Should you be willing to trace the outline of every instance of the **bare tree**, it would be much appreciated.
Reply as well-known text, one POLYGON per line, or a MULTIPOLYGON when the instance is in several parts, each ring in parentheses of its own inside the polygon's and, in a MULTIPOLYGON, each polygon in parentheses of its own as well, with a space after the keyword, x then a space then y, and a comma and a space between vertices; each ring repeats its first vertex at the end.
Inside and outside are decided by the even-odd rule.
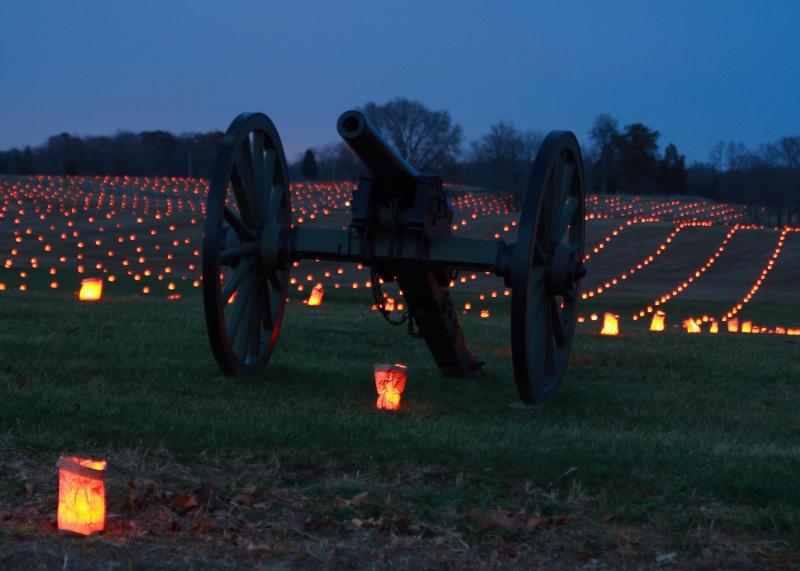
POLYGON ((472 153, 473 161, 481 176, 481 183, 497 190, 513 191, 519 196, 522 186, 529 149, 527 148, 525 138, 511 123, 500 121, 490 127, 490 131, 472 144, 472 153))
POLYGON ((617 120, 607 114, 599 114, 595 119, 589 134, 594 147, 595 160, 593 171, 597 192, 608 193, 615 191, 618 177, 616 166, 617 159, 616 152, 616 141, 619 134, 617 120))
POLYGON ((440 172, 456 161, 459 154, 462 137, 461 127, 452 123, 449 112, 445 111, 431 111, 422 103, 404 98, 395 98, 382 106, 369 101, 362 110, 371 122, 387 137, 406 160, 421 171, 435 173, 440 172))
POLYGON ((525 160, 530 161, 534 161, 539 150, 545 138, 545 134, 541 130, 527 129, 522 135, 524 150, 525 160))
POLYGON ((727 170, 740 170, 746 168, 751 162, 752 155, 748 150, 745 145, 740 142, 729 141, 725 149, 725 155, 727 163, 727 170))
POLYGON ((336 142, 315 150, 318 168, 318 175, 320 179, 331 180, 354 180, 359 177, 364 168, 361 162, 348 146, 342 142, 336 142))
POLYGON ((716 171, 720 172, 723 170, 723 166, 725 149, 726 145, 724 141, 717 141, 712 147, 709 153, 709 163, 716 171))
POLYGON ((764 147, 763 153, 768 162, 777 166, 793 169, 800 169, 800 137, 783 137, 773 144, 769 144, 764 147))

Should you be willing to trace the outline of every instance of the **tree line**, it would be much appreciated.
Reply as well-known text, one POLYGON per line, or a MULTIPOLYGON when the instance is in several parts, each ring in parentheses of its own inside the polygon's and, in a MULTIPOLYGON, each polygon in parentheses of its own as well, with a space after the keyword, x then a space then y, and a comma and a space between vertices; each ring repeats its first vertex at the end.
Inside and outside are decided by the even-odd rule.
POLYGON ((0 153, 0 173, 21 175, 40 174, 160 176, 181 176, 210 177, 218 149, 224 134, 218 131, 205 133, 176 135, 163 131, 148 131, 139 133, 121 132, 111 137, 103 136, 79 137, 65 133, 50 137, 43 145, 33 148, 29 146, 19 149, 15 148, 0 153))
POLYGON ((694 164, 689 170, 688 185, 692 193, 714 199, 748 205, 752 217, 763 223, 781 225, 800 225, 800 136, 788 136, 753 150, 736 141, 719 141, 712 148, 707 162, 694 164))
MULTIPOLYGON (((671 142, 660 151, 659 132, 639 122, 621 126, 611 115, 599 114, 588 134, 590 145, 584 149, 584 168, 588 190, 601 193, 692 195, 746 204, 756 217, 768 217, 780 224, 800 222, 800 137, 786 137, 752 152, 739 142, 717 143, 712 149, 707 162, 699 162, 687 167, 685 158, 671 142)), ((407 161, 423 172, 438 173, 451 182, 524 196, 530 166, 546 134, 534 129, 523 130, 506 121, 497 121, 480 138, 466 143, 461 128, 445 110, 431 110, 420 102, 398 97, 384 104, 366 103, 361 109, 407 161)), ((0 152, 0 173, 23 174, 196 176, 209 179, 223 134, 218 131, 177 135, 162 131, 135 133, 122 132, 110 137, 77 137, 64 133, 51 137, 44 145, 0 152)), ((343 141, 324 146, 310 148, 289 165, 291 180, 321 180, 358 179, 364 167, 343 141)))

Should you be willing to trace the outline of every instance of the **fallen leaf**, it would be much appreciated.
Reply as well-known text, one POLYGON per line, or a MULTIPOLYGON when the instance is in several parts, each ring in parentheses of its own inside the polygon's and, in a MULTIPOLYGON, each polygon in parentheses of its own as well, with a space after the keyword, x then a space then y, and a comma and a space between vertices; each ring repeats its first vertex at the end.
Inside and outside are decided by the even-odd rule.
POLYGON ((211 502, 219 496, 219 491, 211 481, 204 481, 197 490, 194 491, 198 502, 201 506, 207 509, 210 506, 211 502))
POLYGON ((542 524, 543 520, 539 515, 535 515, 528 518, 526 525, 526 529, 536 529, 542 524))
POLYGON ((526 521, 512 512, 501 510, 492 510, 483 520, 483 525, 490 529, 502 529, 507 531, 516 532, 526 528, 526 521))
POLYGON ((128 486, 130 506, 134 509, 140 508, 145 502, 150 491, 147 487, 144 489, 139 489, 134 481, 129 481, 128 486))
POLYGON ((214 524, 209 520, 201 520, 193 525, 190 529, 191 531, 199 533, 211 533, 214 529, 214 524))
POLYGON ((618 546, 615 550, 618 554, 626 556, 632 556, 636 555, 636 550, 634 546, 630 544, 624 543, 618 546))
POLYGON ((198 500, 195 494, 186 492, 180 494, 173 499, 173 504, 182 509, 184 512, 190 509, 198 506, 198 500))
POLYGON ((670 552, 665 554, 660 554, 656 556, 655 560, 657 564, 666 566, 676 564, 678 560, 677 552, 670 552))
POLYGON ((350 502, 351 506, 356 507, 361 507, 367 503, 368 499, 368 492, 362 492, 351 498, 350 502))
POLYGON ((247 506, 251 506, 253 503, 253 498, 250 494, 244 493, 237 493, 231 498, 231 502, 235 504, 247 506))
POLYGON ((623 532, 617 534, 616 539, 618 543, 623 544, 635 545, 639 544, 640 540, 638 537, 629 535, 623 532))
POLYGON ((272 545, 265 543, 252 543, 252 542, 247 545, 246 550, 248 555, 255 556, 269 554, 272 550, 272 545))
POLYGON ((378 526, 381 531, 387 531, 392 530, 405 535, 411 534, 411 527, 408 518, 405 516, 399 516, 395 518, 383 518, 378 526))

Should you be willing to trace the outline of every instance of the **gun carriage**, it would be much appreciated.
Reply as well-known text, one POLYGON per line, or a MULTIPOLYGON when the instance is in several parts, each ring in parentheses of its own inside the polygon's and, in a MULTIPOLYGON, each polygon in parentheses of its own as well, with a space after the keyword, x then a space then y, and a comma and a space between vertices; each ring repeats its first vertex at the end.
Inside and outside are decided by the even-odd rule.
POLYGON ((478 374, 482 364, 467 347, 449 291, 449 283, 457 271, 485 271, 500 276, 511 290, 511 345, 514 376, 520 397, 524 403, 539 403, 555 397, 565 370, 576 325, 584 246, 584 186, 581 153, 574 134, 555 130, 546 137, 533 163, 514 242, 456 237, 451 232, 453 212, 449 196, 439 176, 420 173, 398 154, 361 112, 348 110, 338 118, 337 132, 367 167, 351 200, 352 218, 345 230, 292 226, 288 168, 279 136, 271 120, 262 113, 243 113, 232 122, 223 139, 209 190, 203 245, 203 297, 207 329, 213 353, 223 373, 233 376, 252 374, 266 366, 275 346, 284 315, 292 261, 307 259, 360 263, 373 269, 373 283, 398 281, 411 317, 443 375, 460 378, 478 374))

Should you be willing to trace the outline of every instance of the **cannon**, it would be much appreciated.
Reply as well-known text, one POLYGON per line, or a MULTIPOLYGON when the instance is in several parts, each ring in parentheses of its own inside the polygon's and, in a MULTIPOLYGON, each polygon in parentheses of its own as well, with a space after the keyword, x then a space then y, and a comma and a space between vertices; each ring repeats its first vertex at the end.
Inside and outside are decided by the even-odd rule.
MULTIPOLYGON (((292 226, 289 173, 280 138, 272 121, 262 113, 239 114, 225 133, 215 165, 207 199, 203 246, 203 303, 210 346, 221 371, 228 376, 243 376, 262 370, 273 352, 283 320, 292 263, 303 258, 358 263, 372 270, 373 287, 396 280, 408 307, 407 316, 429 348, 440 371, 447 377, 462 378, 478 374, 484 364, 468 349, 448 287, 458 271, 484 271, 500 276, 511 290, 511 349, 514 377, 521 400, 529 405, 550 400, 556 395, 565 371, 575 330, 583 269, 585 200, 582 157, 578 143, 571 131, 553 131, 545 138, 532 165, 514 242, 456 237, 451 232, 453 209, 441 177, 419 172, 392 147, 360 111, 344 112, 337 121, 337 131, 368 169, 359 180, 351 202, 352 220, 343 230, 292 226)), ((377 305, 384 315, 381 296, 375 295, 377 305)))

